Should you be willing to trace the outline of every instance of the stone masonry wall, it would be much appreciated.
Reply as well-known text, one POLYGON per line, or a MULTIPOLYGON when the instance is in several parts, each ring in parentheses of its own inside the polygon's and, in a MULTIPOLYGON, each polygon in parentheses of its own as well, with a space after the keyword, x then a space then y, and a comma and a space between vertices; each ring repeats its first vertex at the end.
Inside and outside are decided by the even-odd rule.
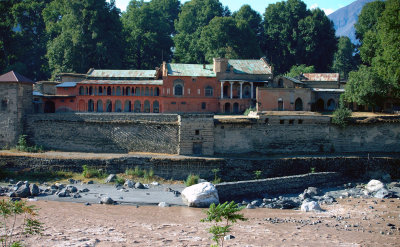
POLYGON ((217 120, 215 124, 214 133, 214 149, 215 153, 224 154, 237 154, 252 153, 273 154, 322 153, 339 152, 344 153, 369 152, 373 153, 380 152, 400 152, 400 123, 380 123, 358 124, 350 125, 344 128, 340 128, 330 123, 330 117, 294 116, 267 116, 260 119, 236 120, 217 120))
POLYGON ((16 138, 18 134, 20 123, 18 117, 17 96, 18 92, 18 88, 16 83, 0 83, 0 143, 0 147, 10 147, 11 145, 15 145, 17 141, 16 138))
POLYGON ((315 173, 292 176, 257 180, 233 182, 217 184, 216 187, 218 191, 220 202, 230 201, 234 199, 253 198, 266 195, 264 194, 272 195, 294 193, 299 193, 311 186, 319 187, 320 186, 334 186, 343 183, 340 173, 328 172, 326 173, 315 173))
POLYGON ((214 122, 213 115, 180 115, 180 135, 179 139, 180 145, 180 149, 179 154, 188 155, 196 154, 201 155, 214 155, 214 122))
POLYGON ((46 149, 68 151, 113 153, 127 152, 147 152, 176 154, 178 151, 178 140, 179 132, 178 115, 147 114, 101 113, 71 113, 67 114, 43 114, 29 115, 27 119, 27 126, 26 130, 32 143, 40 145, 46 149))

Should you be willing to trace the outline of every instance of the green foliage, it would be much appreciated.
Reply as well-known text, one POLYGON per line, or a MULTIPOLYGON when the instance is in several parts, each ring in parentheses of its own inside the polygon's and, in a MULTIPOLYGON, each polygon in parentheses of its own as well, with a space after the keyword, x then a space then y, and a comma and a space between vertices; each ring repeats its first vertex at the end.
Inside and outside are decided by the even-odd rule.
POLYGON ((3 230, 0 236, 0 242, 3 247, 12 246, 22 246, 21 242, 23 235, 37 235, 42 233, 43 229, 43 224, 34 218, 37 214, 37 211, 35 207, 26 205, 26 202, 22 201, 6 201, 3 199, 0 203, 0 213, 2 221, 3 230), (7 224, 10 223, 8 219, 11 219, 11 224, 7 224))
POLYGON ((240 211, 245 207, 239 207, 234 201, 230 202, 231 203, 226 202, 222 204, 214 205, 216 204, 211 204, 209 208, 206 212, 207 217, 201 220, 201 222, 214 222, 214 225, 207 231, 213 235, 212 240, 216 242, 217 246, 221 246, 223 247, 224 243, 224 238, 230 231, 232 224, 238 221, 245 221, 247 220, 243 215, 238 213, 240 211))
POLYGON ((117 176, 116 180, 115 181, 116 184, 119 185, 123 185, 125 183, 125 179, 121 177, 117 176))
POLYGON ((289 72, 285 74, 287 77, 298 78, 301 74, 306 73, 314 73, 315 71, 315 70, 314 66, 307 66, 304 64, 300 64, 302 65, 296 65, 292 66, 289 72))
POLYGON ((194 185, 198 183, 199 177, 198 175, 189 174, 185 182, 185 185, 188 187, 194 185))
POLYGON ((39 182, 52 181, 66 179, 74 177, 75 175, 77 175, 72 172, 64 171, 54 171, 50 170, 44 171, 35 171, 31 169, 25 169, 17 172, 13 171, 6 170, 2 168, 0 170, 0 179, 7 178, 13 178, 14 180, 21 181, 26 181, 26 180, 34 182, 39 182))
POLYGON ((107 172, 106 174, 103 170, 99 169, 92 168, 87 166, 88 165, 83 165, 82 167, 83 171, 82 173, 83 177, 88 178, 106 178, 107 176, 107 172))
POLYGON ((89 68, 105 68, 110 69, 117 68, 121 69, 121 58, 123 53, 124 41, 122 37, 122 26, 120 18, 120 12, 113 0, 109 3, 105 0, 54 0, 42 11, 47 33, 49 37, 47 44, 47 52, 46 56, 49 63, 49 68, 53 77, 58 73, 63 72, 69 72, 86 73, 89 68))
POLYGON ((360 105, 382 106, 384 100, 388 93, 388 86, 386 82, 374 71, 374 68, 361 65, 358 71, 350 72, 348 81, 346 85, 346 90, 343 97, 348 102, 355 102, 360 105))
POLYGON ((316 172, 316 168, 315 167, 311 167, 310 169, 310 173, 315 173, 316 172))
POLYGON ((138 178, 143 178, 146 180, 150 180, 148 179, 154 178, 154 171, 151 167, 149 170, 144 169, 140 169, 140 167, 136 165, 134 169, 126 169, 125 171, 125 175, 138 178))
POLYGON ((256 170, 258 171, 254 171, 255 176, 255 180, 256 178, 257 180, 261 178, 262 171, 260 170, 256 170))
POLYGON ((351 117, 352 111, 342 106, 333 112, 332 123, 337 125, 343 128, 347 126, 348 123, 348 119, 351 117))
POLYGON ((40 153, 44 152, 43 151, 43 147, 42 146, 38 146, 36 145, 32 146, 28 145, 27 139, 27 135, 20 135, 18 141, 18 143, 16 147, 17 150, 23 152, 40 153))
POLYGON ((338 49, 334 56, 334 62, 332 68, 335 72, 340 73, 340 75, 343 79, 347 79, 350 71, 352 71, 356 69, 356 60, 353 54, 355 52, 355 48, 351 41, 348 37, 339 37, 338 49))
POLYGON ((275 73, 280 74, 288 71, 293 65, 300 64, 305 64, 308 66, 314 65, 317 71, 327 71, 332 62, 334 53, 336 51, 337 41, 333 24, 321 9, 307 10, 306 5, 302 0, 288 0, 269 5, 266 9, 264 16, 264 29, 265 45, 264 49, 267 59, 274 65, 275 73))
POLYGON ((212 171, 214 175, 214 180, 212 182, 213 184, 217 184, 221 183, 221 178, 217 177, 219 176, 217 175, 220 170, 216 168, 214 169, 212 169, 212 171))
POLYGON ((251 111, 256 111, 256 108, 254 107, 251 107, 247 108, 243 114, 246 116, 248 116, 249 115, 251 111))

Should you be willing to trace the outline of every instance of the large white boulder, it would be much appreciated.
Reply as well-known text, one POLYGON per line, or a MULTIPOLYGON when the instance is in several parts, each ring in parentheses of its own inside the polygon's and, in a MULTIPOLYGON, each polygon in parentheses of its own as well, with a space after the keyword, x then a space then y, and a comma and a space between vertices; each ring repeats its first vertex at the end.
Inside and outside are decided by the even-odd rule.
POLYGON ((185 204, 190 207, 208 207, 213 203, 218 204, 219 202, 218 192, 217 190, 212 183, 208 182, 204 182, 186 188, 181 192, 182 199, 185 204))
POLYGON ((314 211, 322 211, 322 209, 321 209, 319 204, 317 203, 319 202, 313 201, 304 201, 301 206, 301 211, 307 212, 314 211))
POLYGON ((366 186, 367 191, 371 193, 373 193, 378 191, 384 188, 384 185, 381 181, 377 180, 371 180, 366 186))

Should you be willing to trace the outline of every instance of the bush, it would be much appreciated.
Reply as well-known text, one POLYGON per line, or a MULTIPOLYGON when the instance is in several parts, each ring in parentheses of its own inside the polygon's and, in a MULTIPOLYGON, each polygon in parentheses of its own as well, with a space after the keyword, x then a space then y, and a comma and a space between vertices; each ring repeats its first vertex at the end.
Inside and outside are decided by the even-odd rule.
POLYGON ((226 202, 222 204, 215 205, 214 203, 210 205, 209 209, 206 211, 207 217, 201 220, 201 222, 215 222, 215 225, 208 229, 209 233, 213 234, 212 240, 216 242, 216 246, 224 246, 224 238, 230 231, 231 226, 230 223, 235 223, 239 220, 244 221, 248 220, 241 214, 236 213, 240 211, 245 207, 239 207, 234 201, 230 202, 230 203, 226 202), (221 222, 226 225, 222 226, 217 224, 221 222))
POLYGON ((123 185, 125 183, 125 179, 121 177, 118 177, 118 175, 115 181, 116 184, 119 185, 123 185))
POLYGON ((185 182, 185 185, 188 187, 198 183, 199 177, 198 175, 189 174, 185 182))
POLYGON ((341 107, 339 108, 333 112, 332 123, 337 125, 343 128, 347 126, 349 118, 351 117, 352 113, 352 111, 344 107, 341 107))
POLYGON ((93 168, 89 168, 87 165, 83 165, 83 171, 82 173, 83 177, 88 178, 104 178, 108 175, 101 170, 93 168))
POLYGON ((26 139, 27 137, 27 135, 20 135, 18 140, 18 144, 17 144, 16 148, 18 151, 27 152, 37 153, 40 152, 40 153, 43 152, 43 147, 41 146, 36 146, 38 145, 33 146, 29 146, 26 139))
POLYGON ((0 240, 1 246, 5 247, 12 246, 22 246, 20 241, 23 235, 34 235, 39 234, 43 231, 43 227, 42 223, 33 218, 37 215, 35 206, 27 206, 25 201, 8 201, 2 200, 0 203, 0 214, 3 216, 2 219, 3 230, 0 236, 0 240), (10 218, 11 220, 11 224, 7 224, 7 220, 10 218), (21 221, 20 225, 16 224, 21 221))
POLYGON ((212 172, 214 173, 214 180, 212 182, 213 184, 217 184, 221 183, 221 177, 220 179, 217 175, 220 170, 217 168, 213 169, 212 168, 212 172))
POLYGON ((246 109, 244 113, 245 116, 248 116, 249 115, 251 111, 256 111, 256 108, 255 107, 251 107, 247 109, 246 109))

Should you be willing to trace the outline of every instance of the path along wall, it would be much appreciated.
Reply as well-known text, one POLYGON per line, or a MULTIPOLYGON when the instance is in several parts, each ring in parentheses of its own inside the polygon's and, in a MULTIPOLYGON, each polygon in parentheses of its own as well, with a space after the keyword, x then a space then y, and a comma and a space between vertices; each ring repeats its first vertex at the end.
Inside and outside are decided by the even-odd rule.
POLYGON ((360 123, 351 124, 344 128, 340 128, 330 123, 330 117, 298 116, 264 116, 259 119, 219 119, 215 121, 214 136, 214 152, 217 154, 242 154, 247 153, 280 154, 319 153, 344 153, 349 152, 354 153, 358 152, 385 153, 389 153, 400 152, 400 123, 398 119, 392 122, 360 123))
POLYGON ((43 146, 45 149, 54 150, 86 152, 119 153, 125 152, 147 152, 177 154, 179 149, 179 115, 143 114, 105 113, 69 113, 67 114, 37 114, 28 116, 25 130, 31 140, 34 144, 43 146))

